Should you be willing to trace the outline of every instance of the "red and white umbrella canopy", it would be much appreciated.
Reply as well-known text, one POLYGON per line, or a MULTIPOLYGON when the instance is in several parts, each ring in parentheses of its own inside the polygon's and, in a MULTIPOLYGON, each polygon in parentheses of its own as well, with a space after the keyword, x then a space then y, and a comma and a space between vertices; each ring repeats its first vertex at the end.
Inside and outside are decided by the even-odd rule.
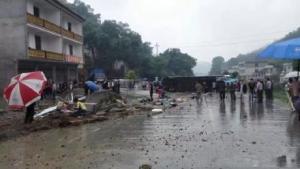
POLYGON ((23 73, 12 78, 9 85, 4 89, 4 97, 8 103, 9 107, 13 109, 20 109, 26 107, 35 102, 39 100, 40 100, 42 92, 44 88, 47 81, 47 80, 43 72, 39 71, 34 72, 24 73, 23 73))

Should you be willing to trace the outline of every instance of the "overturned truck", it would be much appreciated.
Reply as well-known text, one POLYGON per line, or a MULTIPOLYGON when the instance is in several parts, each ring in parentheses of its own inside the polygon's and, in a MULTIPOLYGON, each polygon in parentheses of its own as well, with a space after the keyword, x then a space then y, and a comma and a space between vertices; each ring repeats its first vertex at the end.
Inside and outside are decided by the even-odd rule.
POLYGON ((205 83, 205 87, 207 91, 207 92, 211 92, 213 89, 213 83, 216 83, 217 79, 218 78, 222 76, 195 76, 193 77, 167 77, 163 79, 162 83, 166 91, 173 92, 191 92, 195 91, 195 86, 196 82, 199 82, 203 84, 205 83))

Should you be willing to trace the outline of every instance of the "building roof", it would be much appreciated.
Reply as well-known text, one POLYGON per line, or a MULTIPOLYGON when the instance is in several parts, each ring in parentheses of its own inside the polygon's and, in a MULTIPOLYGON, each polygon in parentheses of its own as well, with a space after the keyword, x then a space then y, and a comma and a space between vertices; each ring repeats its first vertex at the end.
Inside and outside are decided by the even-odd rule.
POLYGON ((45 0, 49 2, 51 1, 58 5, 59 6, 64 10, 68 12, 77 18, 82 22, 86 21, 85 20, 82 16, 77 13, 64 4, 58 0, 45 0))

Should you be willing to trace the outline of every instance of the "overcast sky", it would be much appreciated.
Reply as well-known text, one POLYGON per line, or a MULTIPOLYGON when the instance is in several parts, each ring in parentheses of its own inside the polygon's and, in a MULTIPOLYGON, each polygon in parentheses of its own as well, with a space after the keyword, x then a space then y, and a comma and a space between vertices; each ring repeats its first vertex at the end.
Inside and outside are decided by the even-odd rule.
POLYGON ((86 3, 89 4, 94 8, 96 13, 101 13, 103 19, 112 19, 128 23, 133 30, 141 34, 144 41, 150 41, 154 47, 156 42, 160 45, 159 50, 161 52, 166 49, 176 47, 196 58, 199 61, 205 61, 210 62, 214 56, 222 56, 226 59, 237 56, 240 53, 246 53, 265 45, 281 37, 300 26, 300 0, 82 0, 86 3))

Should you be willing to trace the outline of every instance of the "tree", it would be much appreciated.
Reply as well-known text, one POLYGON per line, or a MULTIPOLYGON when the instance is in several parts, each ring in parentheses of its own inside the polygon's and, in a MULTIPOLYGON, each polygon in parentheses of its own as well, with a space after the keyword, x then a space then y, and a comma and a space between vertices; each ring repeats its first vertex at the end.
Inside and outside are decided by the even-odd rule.
POLYGON ((196 60, 187 54, 183 53, 178 49, 169 49, 157 57, 153 57, 151 44, 148 42, 143 42, 142 38, 140 34, 130 29, 129 25, 125 23, 112 20, 107 20, 101 21, 101 14, 94 14, 94 11, 91 7, 80 0, 75 0, 73 4, 70 4, 70 8, 74 10, 86 19, 83 28, 84 40, 85 48, 88 49, 91 60, 89 66, 94 67, 99 67, 103 69, 108 77, 112 77, 116 74, 114 68, 116 63, 122 62, 125 68, 134 71, 136 76, 151 78, 158 76, 193 76, 192 68, 196 65, 196 60))
POLYGON ((128 24, 120 22, 113 20, 106 20, 101 22, 101 14, 94 14, 94 11, 91 7, 80 0, 75 0, 73 4, 70 4, 70 8, 71 8, 85 18, 86 20, 83 26, 84 42, 85 46, 90 52, 91 57, 93 61, 93 67, 99 67, 103 68, 108 76, 113 76, 113 66, 117 61, 121 61, 125 63, 126 67, 129 69, 136 70, 134 71, 142 77, 146 72, 145 68, 149 67, 148 62, 147 61, 149 57, 152 57, 152 48, 150 43, 143 42, 141 37, 138 33, 131 30, 128 24))
POLYGON ((168 49, 164 52, 158 56, 154 58, 153 65, 154 63, 154 69, 156 70, 155 74, 162 77, 169 76, 193 76, 193 73, 192 68, 197 65, 196 64, 196 59, 185 53, 181 53, 180 49, 172 48, 174 49, 168 49))
POLYGON ((225 61, 223 57, 221 56, 216 56, 218 57, 214 57, 212 61, 212 66, 210 71, 210 75, 220 75, 222 74, 222 70, 224 62, 225 61))
POLYGON ((126 75, 126 78, 131 80, 135 80, 136 79, 136 75, 135 71, 131 70, 129 70, 126 75))
POLYGON ((236 70, 235 72, 231 73, 232 78, 238 78, 239 74, 236 70))

